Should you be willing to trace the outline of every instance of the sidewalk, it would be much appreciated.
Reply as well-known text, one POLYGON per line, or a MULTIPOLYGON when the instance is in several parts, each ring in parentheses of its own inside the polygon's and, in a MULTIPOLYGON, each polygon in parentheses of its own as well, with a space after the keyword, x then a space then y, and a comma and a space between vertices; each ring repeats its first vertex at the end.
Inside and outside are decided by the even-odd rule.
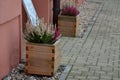
MULTIPOLYGON (((91 32, 87 38, 82 38, 84 39, 78 38, 74 38, 62 37, 62 47, 61 45, 62 51, 62 55, 61 64, 66 64, 73 65, 73 66, 68 76, 67 80, 120 80, 120 26, 119 28, 120 22, 120 0, 105 0, 103 8, 100 14, 97 19, 96 23, 95 23, 91 32)), ((91 0, 86 0, 89 1, 93 1, 91 0)), ((99 1, 99 0, 95 0, 97 1, 99 1)))

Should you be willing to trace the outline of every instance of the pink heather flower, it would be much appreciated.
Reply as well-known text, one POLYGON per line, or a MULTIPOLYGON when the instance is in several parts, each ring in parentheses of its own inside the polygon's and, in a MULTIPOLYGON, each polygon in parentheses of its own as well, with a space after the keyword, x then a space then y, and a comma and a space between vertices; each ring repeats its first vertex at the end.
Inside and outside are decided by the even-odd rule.
POLYGON ((77 7, 70 6, 68 6, 63 9, 62 10, 61 15, 62 15, 75 16, 76 16, 80 13, 79 12, 76 8, 77 7))
POLYGON ((59 29, 57 28, 56 28, 54 36, 54 38, 53 38, 55 41, 59 39, 60 35, 59 29))

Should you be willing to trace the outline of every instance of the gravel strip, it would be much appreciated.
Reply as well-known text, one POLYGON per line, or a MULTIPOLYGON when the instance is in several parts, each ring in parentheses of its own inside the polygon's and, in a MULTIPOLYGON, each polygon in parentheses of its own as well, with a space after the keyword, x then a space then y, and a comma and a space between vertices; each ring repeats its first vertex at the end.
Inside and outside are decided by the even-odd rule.
POLYGON ((65 70, 66 66, 62 65, 60 66, 56 73, 53 77, 49 77, 37 75, 29 75, 25 74, 25 70, 24 72, 25 68, 25 64, 21 63, 22 64, 19 64, 16 68, 12 69, 11 73, 4 78, 3 80, 59 80, 60 77, 64 70, 65 70))
POLYGON ((79 34, 76 36, 80 37, 84 37, 83 36, 87 29, 90 22, 98 9, 100 5, 99 3, 93 2, 85 1, 83 4, 78 7, 79 13, 80 11, 79 17, 80 15, 80 25, 78 31, 80 33, 76 33, 79 34))

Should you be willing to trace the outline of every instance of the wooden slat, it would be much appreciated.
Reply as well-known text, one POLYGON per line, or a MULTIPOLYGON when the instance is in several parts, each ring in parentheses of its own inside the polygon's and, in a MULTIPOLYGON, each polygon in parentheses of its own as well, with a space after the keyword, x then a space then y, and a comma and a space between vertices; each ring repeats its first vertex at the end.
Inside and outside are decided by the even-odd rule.
POLYGON ((74 27, 70 27, 70 28, 63 26, 58 26, 61 28, 59 28, 61 32, 75 32, 76 28, 74 27), (66 31, 66 29, 67 29, 67 30, 66 31))
POLYGON ((49 67, 54 64, 54 61, 50 61, 42 60, 36 61, 36 59, 32 59, 34 60, 28 60, 29 62, 28 61, 28 66, 29 66, 42 67, 42 68, 49 67))
POLYGON ((51 76, 53 74, 51 74, 53 71, 53 69, 48 67, 43 67, 45 68, 31 66, 27 66, 26 68, 27 68, 26 72, 27 70, 27 73, 32 74, 44 75, 48 75, 51 76))
POLYGON ((69 27, 74 26, 76 25, 76 22, 65 21, 63 20, 59 20, 58 23, 59 26, 68 26, 68 27, 71 26, 69 27), (66 25, 66 24, 67 24, 68 25, 66 25))
POLYGON ((71 32, 59 32, 64 36, 71 37, 75 37, 75 33, 71 32))
POLYGON ((75 28, 71 29, 72 28, 62 28, 61 26, 60 31, 60 33, 64 36, 75 37, 76 32, 75 28))
POLYGON ((59 15, 58 18, 60 20, 73 22, 76 22, 76 17, 72 16, 67 16, 59 15))
POLYGON ((52 57, 54 57, 54 53, 41 52, 39 51, 40 52, 36 51, 26 51, 26 54, 29 54, 29 58, 30 57, 43 58, 43 59, 46 58, 44 59, 48 58, 48 59, 52 57))
POLYGON ((54 58, 53 60, 54 57, 50 59, 52 60, 47 59, 43 59, 35 58, 31 57, 33 58, 29 57, 27 60, 30 65, 33 65, 31 64, 36 65, 34 64, 39 65, 40 65, 44 63, 45 64, 50 64, 54 63, 54 58))
POLYGON ((39 45, 35 45, 34 47, 34 44, 29 44, 29 42, 26 46, 26 50, 28 51, 31 50, 29 51, 34 51, 47 52, 51 52, 52 54, 53 50, 52 52, 53 46, 50 47, 46 45, 47 46, 39 45))

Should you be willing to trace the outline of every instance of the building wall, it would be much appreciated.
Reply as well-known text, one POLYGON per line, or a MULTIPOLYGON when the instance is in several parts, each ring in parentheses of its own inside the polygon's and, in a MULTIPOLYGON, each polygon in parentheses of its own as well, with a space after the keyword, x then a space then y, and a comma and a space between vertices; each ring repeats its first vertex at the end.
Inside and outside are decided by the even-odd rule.
POLYGON ((53 15, 52 10, 53 12, 52 8, 53 10, 53 0, 32 0, 35 7, 37 13, 39 17, 44 17, 46 23, 52 23, 53 15))
POLYGON ((19 63, 21 50, 21 0, 0 0, 0 80, 2 80, 2 78, 8 74, 13 67, 14 67, 19 63))

